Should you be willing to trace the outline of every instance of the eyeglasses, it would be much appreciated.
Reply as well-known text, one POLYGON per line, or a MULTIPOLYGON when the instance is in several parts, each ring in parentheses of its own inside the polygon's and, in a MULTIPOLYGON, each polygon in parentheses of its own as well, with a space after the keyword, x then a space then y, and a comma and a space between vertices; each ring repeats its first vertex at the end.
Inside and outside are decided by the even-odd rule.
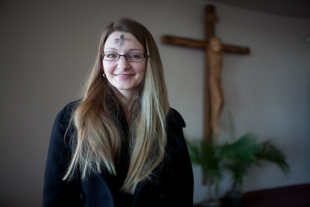
POLYGON ((123 55, 118 54, 120 53, 112 52, 104 52, 106 53, 101 52, 100 54, 103 59, 103 60, 108 61, 117 61, 119 60, 121 56, 124 56, 127 61, 130 62, 141 62, 146 58, 149 56, 147 54, 137 53, 132 53, 123 55))

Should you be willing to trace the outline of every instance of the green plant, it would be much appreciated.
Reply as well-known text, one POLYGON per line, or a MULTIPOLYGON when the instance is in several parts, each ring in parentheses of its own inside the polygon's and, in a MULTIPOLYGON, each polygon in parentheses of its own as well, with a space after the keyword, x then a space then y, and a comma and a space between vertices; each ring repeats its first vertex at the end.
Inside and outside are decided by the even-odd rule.
POLYGON ((290 167, 286 160, 286 157, 283 151, 276 146, 270 139, 266 141, 262 142, 258 142, 257 137, 251 134, 245 134, 240 138, 233 143, 227 145, 241 145, 244 147, 237 147, 241 152, 236 151, 232 151, 233 153, 228 155, 223 161, 223 166, 231 175, 232 183, 232 187, 230 192, 236 194, 241 191, 241 187, 245 178, 251 171, 253 167, 263 167, 267 162, 277 165, 285 175, 288 175, 290 171, 290 167))
POLYGON ((270 140, 262 142, 258 142, 256 136, 248 133, 242 136, 232 143, 227 142, 221 145, 217 144, 214 136, 211 142, 200 140, 187 140, 187 143, 192 164, 200 166, 204 175, 204 179, 208 189, 208 194, 207 199, 209 202, 216 201, 218 198, 219 184, 222 179, 225 172, 231 173, 232 183, 231 193, 235 193, 239 192, 245 178, 251 171, 252 167, 256 166, 260 167, 264 166, 266 162, 269 162, 277 165, 286 176, 289 172, 290 168, 286 161, 286 157, 284 153, 270 140), (212 194, 211 186, 214 185, 214 191, 212 194))
POLYGON ((216 144, 214 138, 212 142, 201 140, 195 140, 191 141, 187 140, 188 147, 190 155, 191 160, 193 165, 197 165, 201 167, 204 176, 204 180, 208 190, 207 198, 208 202, 211 202, 217 200, 218 194, 218 190, 219 184, 222 178, 222 172, 221 161, 222 157, 220 153, 221 152, 216 144), (214 183, 214 192, 212 193, 211 187, 214 183))

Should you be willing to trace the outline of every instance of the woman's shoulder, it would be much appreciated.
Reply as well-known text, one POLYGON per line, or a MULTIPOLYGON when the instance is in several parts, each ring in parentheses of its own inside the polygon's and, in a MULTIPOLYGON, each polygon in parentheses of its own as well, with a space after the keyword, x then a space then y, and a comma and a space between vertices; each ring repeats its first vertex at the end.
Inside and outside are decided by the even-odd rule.
POLYGON ((185 126, 186 128, 186 124, 182 116, 176 109, 172 108, 170 108, 170 110, 167 116, 167 122, 170 124, 172 124, 178 127, 184 128, 185 126))
POLYGON ((70 102, 63 107, 58 114, 56 118, 56 121, 59 123, 57 124, 64 125, 66 127, 67 127, 70 121, 72 115, 79 104, 80 102, 80 100, 77 100, 70 102))
POLYGON ((185 137, 184 139, 183 129, 186 125, 184 120, 181 114, 175 109, 171 108, 168 114, 166 123, 167 123, 166 127, 167 133, 167 146, 166 151, 167 149, 167 155, 171 158, 180 153, 185 153, 187 148, 186 149, 185 137))
POLYGON ((171 108, 169 112, 167 117, 166 126, 168 142, 167 148, 170 153, 170 154, 174 154, 174 152, 178 151, 183 144, 184 144, 185 140, 184 141, 183 129, 186 125, 184 120, 180 113, 176 110, 172 108, 171 108))

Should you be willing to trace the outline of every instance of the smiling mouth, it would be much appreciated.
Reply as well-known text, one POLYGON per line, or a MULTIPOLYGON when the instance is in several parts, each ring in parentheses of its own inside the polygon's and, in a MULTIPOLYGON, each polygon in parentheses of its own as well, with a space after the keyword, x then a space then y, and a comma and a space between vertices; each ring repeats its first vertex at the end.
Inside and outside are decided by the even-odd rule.
POLYGON ((115 74, 115 76, 133 76, 133 74, 115 74))
POLYGON ((115 74, 115 76, 121 79, 127 79, 135 75, 133 74, 115 74))

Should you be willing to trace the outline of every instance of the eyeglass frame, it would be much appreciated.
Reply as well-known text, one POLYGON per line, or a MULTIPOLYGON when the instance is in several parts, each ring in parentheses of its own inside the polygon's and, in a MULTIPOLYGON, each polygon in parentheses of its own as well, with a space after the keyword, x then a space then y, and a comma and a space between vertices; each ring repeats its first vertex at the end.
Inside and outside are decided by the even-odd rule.
POLYGON ((144 60, 145 59, 149 57, 149 55, 141 53, 137 53, 137 54, 141 54, 143 55, 143 59, 140 61, 135 61, 129 60, 127 59, 128 55, 129 54, 126 54, 122 55, 116 52, 111 52, 117 54, 118 54, 118 56, 116 60, 105 60, 104 57, 105 52, 104 54, 104 52, 100 52, 100 57, 101 55, 102 60, 111 62, 115 62, 119 60, 121 56, 124 56, 125 60, 129 62, 143 62, 144 60))

